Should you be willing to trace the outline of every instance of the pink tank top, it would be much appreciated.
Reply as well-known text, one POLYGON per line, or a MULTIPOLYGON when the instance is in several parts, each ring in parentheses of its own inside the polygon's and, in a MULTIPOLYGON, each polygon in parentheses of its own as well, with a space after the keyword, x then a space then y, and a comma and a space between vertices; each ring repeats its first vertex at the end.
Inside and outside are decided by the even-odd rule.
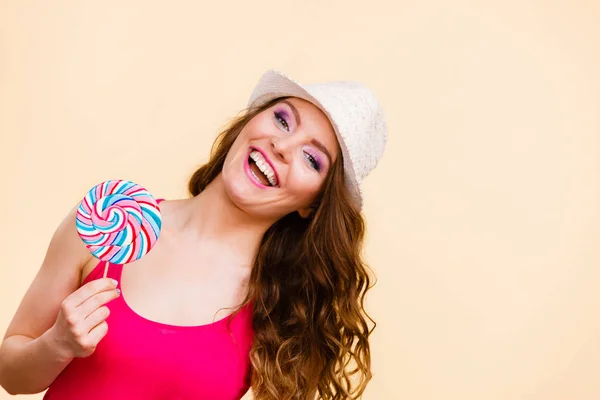
MULTIPOLYGON (((139 400, 189 400, 193 399, 238 400, 248 391, 250 384, 250 367, 249 352, 253 341, 252 320, 252 302, 244 306, 235 317, 228 316, 209 324, 198 326, 175 326, 149 320, 139 315, 128 306, 125 299, 127 294, 122 292, 121 296, 106 304, 110 311, 107 321, 109 328, 107 334, 98 344, 94 353, 88 357, 73 359, 50 386, 44 396, 44 400, 67 400, 76 399, 97 400, 116 399, 139 400), (227 329, 227 320, 231 320, 231 334, 227 329)), ((103 276, 105 262, 101 261, 87 277, 81 285, 103 276)), ((123 265, 109 264, 108 276, 117 280, 119 290, 123 265)))

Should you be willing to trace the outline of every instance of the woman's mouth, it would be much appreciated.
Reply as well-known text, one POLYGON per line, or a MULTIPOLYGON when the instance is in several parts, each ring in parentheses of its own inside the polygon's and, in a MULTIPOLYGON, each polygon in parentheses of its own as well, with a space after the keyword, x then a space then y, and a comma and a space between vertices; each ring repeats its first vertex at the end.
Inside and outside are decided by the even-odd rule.
POLYGON ((278 183, 277 176, 270 165, 259 151, 252 149, 251 150, 245 164, 245 169, 251 180, 261 188, 273 187, 277 187, 278 183))

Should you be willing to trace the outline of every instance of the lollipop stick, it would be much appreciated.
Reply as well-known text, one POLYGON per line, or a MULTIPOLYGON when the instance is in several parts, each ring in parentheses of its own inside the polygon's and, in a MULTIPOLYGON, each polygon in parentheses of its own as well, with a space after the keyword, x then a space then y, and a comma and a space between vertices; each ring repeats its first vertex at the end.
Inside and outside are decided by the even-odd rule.
POLYGON ((107 276, 108 269, 109 263, 107 262, 105 262, 104 274, 103 277, 106 278, 107 276))

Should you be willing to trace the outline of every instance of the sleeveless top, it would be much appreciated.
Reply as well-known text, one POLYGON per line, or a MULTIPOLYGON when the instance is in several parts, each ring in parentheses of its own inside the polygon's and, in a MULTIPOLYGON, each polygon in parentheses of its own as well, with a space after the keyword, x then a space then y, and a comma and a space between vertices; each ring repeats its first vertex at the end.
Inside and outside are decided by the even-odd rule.
MULTIPOLYGON (((107 318, 108 332, 89 357, 73 359, 49 387, 44 396, 43 400, 104 400, 108 399, 147 400, 189 400, 193 399, 238 400, 249 390, 251 368, 249 356, 253 338, 252 321, 252 302, 245 305, 234 318, 229 315, 213 323, 197 326, 177 326, 157 322, 144 318, 129 307, 125 300, 126 294, 122 294, 105 305, 111 310, 107 318), (226 323, 231 320, 229 331, 226 323)), ((117 287, 121 289, 120 281, 123 265, 109 264, 107 275, 119 282, 117 287)), ((85 279, 82 285, 94 279, 102 278, 105 262, 101 261, 85 279)))

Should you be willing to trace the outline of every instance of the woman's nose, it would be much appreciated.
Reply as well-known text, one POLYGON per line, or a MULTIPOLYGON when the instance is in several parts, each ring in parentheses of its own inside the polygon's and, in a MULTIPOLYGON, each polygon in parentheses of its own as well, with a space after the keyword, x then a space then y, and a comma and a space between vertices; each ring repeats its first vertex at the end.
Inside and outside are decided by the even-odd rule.
POLYGON ((285 138, 275 137, 271 138, 271 146, 274 156, 280 160, 286 163, 291 162, 293 153, 293 149, 297 144, 295 139, 290 136, 285 138))

